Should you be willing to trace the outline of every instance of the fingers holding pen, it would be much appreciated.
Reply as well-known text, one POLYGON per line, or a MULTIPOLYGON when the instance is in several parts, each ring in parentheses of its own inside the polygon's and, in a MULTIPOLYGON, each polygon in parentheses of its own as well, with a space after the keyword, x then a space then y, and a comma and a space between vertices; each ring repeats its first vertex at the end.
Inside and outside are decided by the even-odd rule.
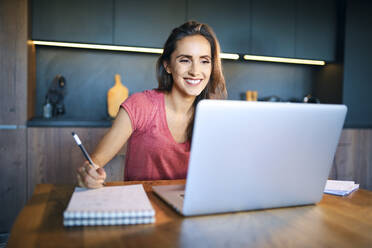
POLYGON ((95 188, 97 188, 102 187, 104 182, 106 178, 106 174, 103 169, 95 165, 95 167, 99 168, 100 173, 95 170, 90 164, 86 162, 81 167, 77 169, 77 175, 78 183, 80 187, 95 188))
POLYGON ((103 186, 103 184, 104 180, 100 179, 101 180, 98 180, 94 178, 90 175, 87 172, 84 167, 82 167, 78 169, 78 177, 79 185, 83 186, 81 187, 92 188, 98 188, 103 186))
POLYGON ((81 186, 91 188, 95 188, 102 187, 105 179, 106 179, 106 174, 103 169, 98 166, 94 164, 91 158, 87 152, 78 136, 78 135, 73 132, 72 131, 73 138, 74 136, 75 141, 80 148, 82 152, 86 159, 90 161, 90 164, 87 160, 79 169, 78 167, 77 174, 78 184, 81 186), (99 171, 96 170, 99 169, 99 171))
POLYGON ((101 168, 98 166, 94 164, 92 165, 94 166, 90 165, 87 161, 84 163, 84 167, 87 174, 93 178, 97 180, 103 180, 103 182, 106 178, 106 174, 103 168, 101 168))

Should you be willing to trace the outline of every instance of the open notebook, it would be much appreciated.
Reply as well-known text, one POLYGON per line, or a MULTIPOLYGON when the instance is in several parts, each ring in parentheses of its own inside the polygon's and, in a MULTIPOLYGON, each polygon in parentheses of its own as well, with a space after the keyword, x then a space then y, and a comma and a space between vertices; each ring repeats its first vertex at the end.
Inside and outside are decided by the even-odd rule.
POLYGON ((96 189, 75 188, 67 208, 64 212, 64 226, 79 226, 102 225, 116 225, 139 224, 153 223, 155 220, 155 212, 141 184, 136 185, 118 186, 105 187, 96 189))

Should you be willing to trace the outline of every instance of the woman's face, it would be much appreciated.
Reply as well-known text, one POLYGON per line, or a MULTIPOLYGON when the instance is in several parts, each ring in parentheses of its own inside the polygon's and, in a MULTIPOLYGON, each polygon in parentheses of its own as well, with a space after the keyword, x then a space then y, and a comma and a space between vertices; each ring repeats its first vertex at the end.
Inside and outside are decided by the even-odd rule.
POLYGON ((164 66, 168 73, 172 74, 174 85, 173 83, 172 91, 176 90, 184 96, 197 96, 201 93, 208 83, 209 81, 212 69, 212 64, 211 47, 207 39, 200 35, 195 35, 191 36, 188 36, 176 42, 176 50, 171 54, 170 63, 165 63, 164 66))

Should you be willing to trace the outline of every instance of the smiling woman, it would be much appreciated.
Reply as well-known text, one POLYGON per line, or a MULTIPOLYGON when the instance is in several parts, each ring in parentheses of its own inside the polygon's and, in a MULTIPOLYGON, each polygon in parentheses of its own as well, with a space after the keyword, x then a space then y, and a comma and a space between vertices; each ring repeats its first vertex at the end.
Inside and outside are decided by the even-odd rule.
MULTIPOLYGON (((185 82, 192 85, 200 82, 194 79, 202 79, 201 85, 197 87, 189 87, 196 91, 194 94, 195 99, 190 98, 193 102, 193 107, 189 109, 193 112, 198 102, 202 99, 223 99, 227 98, 227 94, 224 77, 223 78, 220 56, 220 48, 219 43, 212 29, 207 25, 192 21, 186 23, 179 27, 174 29, 164 45, 164 52, 159 58, 157 64, 157 74, 159 85, 158 89, 167 92, 180 89, 177 78, 182 82, 182 78, 185 77, 185 82), (178 75, 176 68, 182 69, 185 75, 178 75), (208 78, 198 78, 198 76, 208 76, 208 78), (175 89, 173 87, 173 83, 177 83, 175 89), (202 74, 196 76, 195 73, 202 74)), ((193 118, 191 118, 187 130, 187 137, 191 139, 193 123, 193 118)))
POLYGON ((87 161, 78 169, 78 181, 80 186, 94 188, 101 187, 106 177, 106 173, 102 167, 113 158, 123 145, 128 142, 125 171, 125 180, 149 180, 172 179, 185 179, 186 175, 189 157, 195 110, 196 106, 201 99, 225 99, 227 95, 225 81, 222 72, 220 57, 220 49, 218 41, 213 31, 208 25, 190 21, 174 29, 165 43, 163 52, 156 65, 159 87, 156 89, 134 94, 122 103, 119 113, 111 128, 98 145, 91 157, 96 168, 92 168, 87 161))

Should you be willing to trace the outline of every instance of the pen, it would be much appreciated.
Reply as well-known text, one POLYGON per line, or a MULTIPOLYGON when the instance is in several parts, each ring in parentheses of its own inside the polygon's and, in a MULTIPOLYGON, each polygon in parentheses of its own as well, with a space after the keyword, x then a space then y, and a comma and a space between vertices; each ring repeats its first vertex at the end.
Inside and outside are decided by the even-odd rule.
POLYGON ((85 157, 94 168, 93 163, 93 162, 85 148, 79 138, 78 135, 73 132, 72 133, 73 138, 74 136, 75 141, 80 148, 82 152, 85 157))

